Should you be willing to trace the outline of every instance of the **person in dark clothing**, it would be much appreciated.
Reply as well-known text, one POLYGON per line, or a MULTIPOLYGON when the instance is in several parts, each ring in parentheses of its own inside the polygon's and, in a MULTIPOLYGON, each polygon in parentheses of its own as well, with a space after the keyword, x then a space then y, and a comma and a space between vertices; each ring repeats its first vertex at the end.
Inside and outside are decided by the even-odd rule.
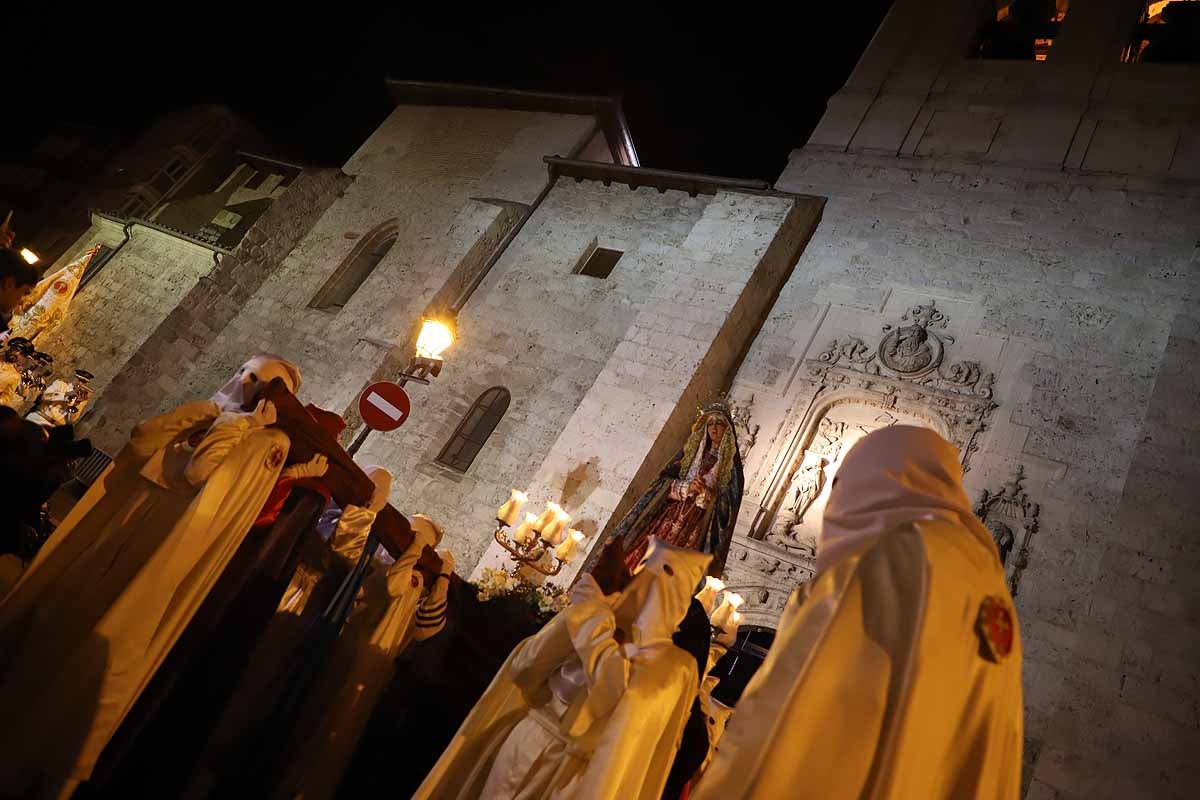
POLYGON ((17 252, 6 248, 0 248, 0 334, 7 331, 13 313, 33 287, 38 283, 38 273, 27 264, 17 252))
MULTIPOLYGON (((662 796, 663 800, 680 800, 688 783, 703 764, 708 752, 708 735, 706 721, 697 692, 670 772, 662 796)), ((693 598, 687 614, 672 638, 674 644, 697 659, 699 676, 702 683, 707 672, 711 638, 710 620, 702 604, 693 598)))
POLYGON ((4 511, 0 521, 0 553, 17 555, 24 562, 31 560, 48 534, 43 515, 43 507, 57 488, 70 479, 74 461, 88 456, 92 449, 89 440, 75 440, 72 426, 46 428, 20 418, 12 408, 0 406, 0 502, 4 511))

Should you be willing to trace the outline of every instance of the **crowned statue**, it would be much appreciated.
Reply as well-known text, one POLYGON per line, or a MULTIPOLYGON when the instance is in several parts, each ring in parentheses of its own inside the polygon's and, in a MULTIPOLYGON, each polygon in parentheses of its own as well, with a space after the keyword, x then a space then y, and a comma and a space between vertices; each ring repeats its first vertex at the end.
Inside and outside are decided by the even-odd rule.
POLYGON ((743 470, 732 412, 725 402, 716 402, 701 409, 682 448, 666 466, 652 485, 622 520, 609 538, 620 539, 630 568, 635 568, 645 554, 648 541, 652 536, 672 545, 711 554, 710 574, 719 576, 723 570, 743 494, 743 470))

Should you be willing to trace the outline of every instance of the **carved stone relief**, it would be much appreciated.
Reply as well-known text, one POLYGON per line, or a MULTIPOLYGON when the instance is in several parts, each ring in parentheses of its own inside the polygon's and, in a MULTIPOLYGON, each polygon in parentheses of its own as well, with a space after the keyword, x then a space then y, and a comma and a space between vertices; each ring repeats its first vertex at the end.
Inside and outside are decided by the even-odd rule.
POLYGON ((1039 527, 1040 505, 1030 500, 1024 488, 1025 475, 1023 465, 1018 465, 1012 478, 997 491, 983 490, 975 506, 975 513, 984 523, 996 542, 1009 584, 1011 595, 1016 596, 1021 575, 1029 563, 1031 543, 1039 527))
POLYGON ((872 430, 900 423, 931 427, 959 447, 965 472, 977 445, 976 440, 996 406, 992 398, 994 376, 977 362, 949 358, 956 338, 945 331, 950 319, 933 301, 908 308, 897 323, 882 326, 882 336, 873 348, 858 336, 843 336, 830 342, 816 357, 805 360, 800 376, 803 407, 794 409, 780 434, 784 446, 773 472, 764 475, 753 493, 761 499, 747 536, 783 550, 803 563, 815 566, 816 536, 830 483, 851 444, 872 430))
POLYGON ((748 453, 755 445, 760 426, 751 422, 752 412, 755 395, 751 394, 743 400, 730 400, 729 404, 739 445, 740 454, 744 462, 748 453))

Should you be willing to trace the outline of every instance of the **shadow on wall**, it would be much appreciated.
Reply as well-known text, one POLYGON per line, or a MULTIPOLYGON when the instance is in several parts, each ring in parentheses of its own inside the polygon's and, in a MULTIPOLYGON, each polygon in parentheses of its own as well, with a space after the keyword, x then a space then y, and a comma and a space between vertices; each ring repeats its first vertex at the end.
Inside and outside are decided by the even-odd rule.
MULTIPOLYGON (((600 485, 599 459, 594 457, 577 465, 567 472, 558 504, 570 513, 571 508, 579 508, 600 485)), ((573 520, 574 527, 584 534, 585 540, 590 540, 598 531, 598 522, 590 520, 573 520)))

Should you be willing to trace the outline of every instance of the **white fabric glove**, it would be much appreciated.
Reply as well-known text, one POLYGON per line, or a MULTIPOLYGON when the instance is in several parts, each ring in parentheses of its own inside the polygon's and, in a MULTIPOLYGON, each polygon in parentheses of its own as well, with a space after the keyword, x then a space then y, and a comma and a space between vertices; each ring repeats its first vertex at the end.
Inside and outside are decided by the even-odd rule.
POLYGON ((442 562, 442 567, 438 574, 449 576, 454 572, 455 566, 455 560, 453 554, 448 550, 439 550, 438 553, 442 562))
POLYGON ((305 463, 290 465, 283 470, 282 476, 294 479, 312 478, 324 476, 328 469, 328 458, 322 454, 316 454, 312 459, 305 463))

